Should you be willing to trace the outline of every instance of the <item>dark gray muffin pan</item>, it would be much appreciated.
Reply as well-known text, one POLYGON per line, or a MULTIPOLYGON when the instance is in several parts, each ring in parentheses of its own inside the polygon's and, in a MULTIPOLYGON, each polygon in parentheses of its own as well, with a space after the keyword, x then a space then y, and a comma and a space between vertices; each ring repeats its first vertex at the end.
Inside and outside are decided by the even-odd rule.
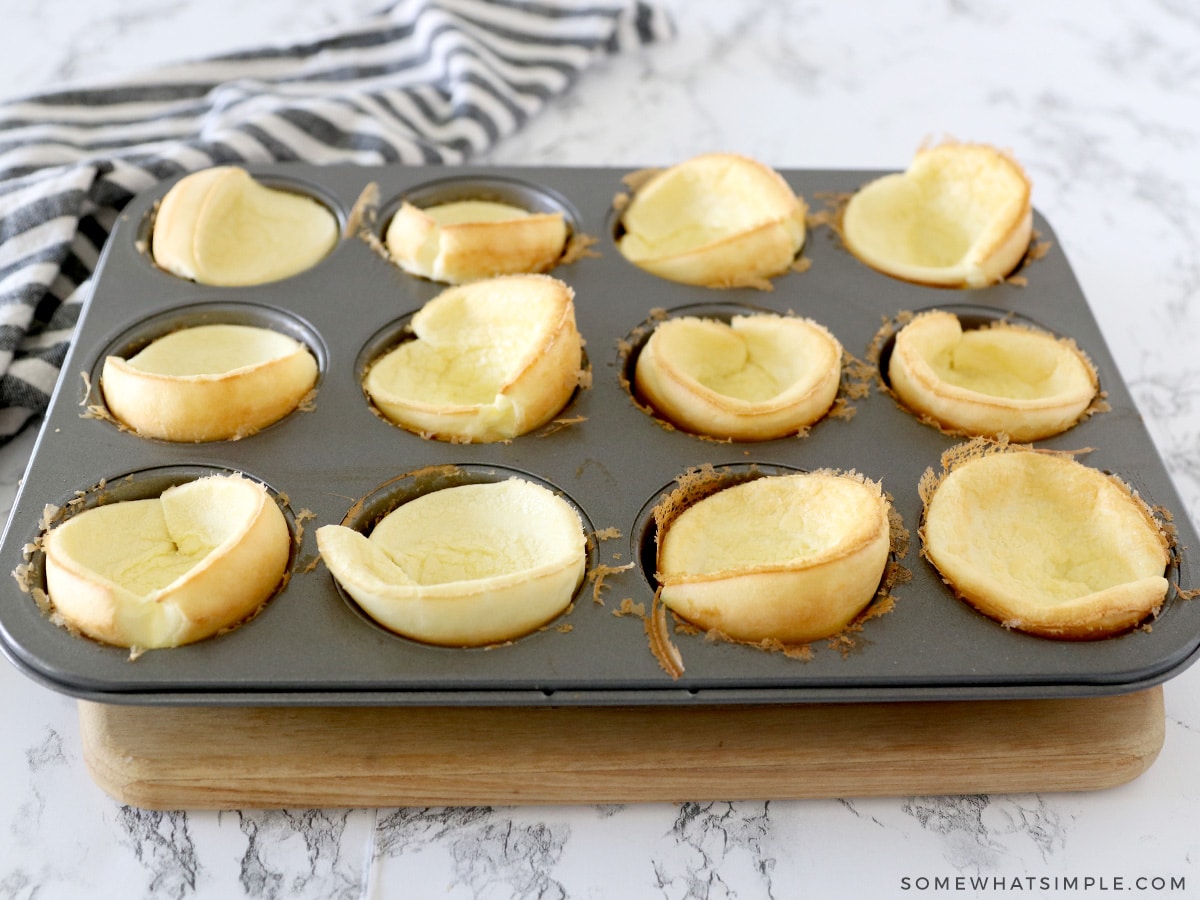
MULTIPOLYGON (((501 444, 461 445, 428 440, 389 424, 370 409, 358 382, 364 364, 400 337, 406 318, 445 287, 407 275, 353 236, 309 272, 260 287, 216 288, 180 280, 155 267, 145 251, 154 209, 169 183, 138 197, 123 212, 99 264, 95 283, 2 542, 3 567, 15 571, 39 533, 45 505, 156 495, 169 484, 212 471, 237 471, 262 481, 276 494, 299 538, 289 582, 255 618, 228 633, 189 646, 139 655, 80 637, 53 623, 10 577, 0 605, 0 645, 19 670, 56 690, 81 698, 141 704, 598 704, 870 701, 1079 696, 1119 693, 1162 683, 1192 662, 1200 645, 1200 605, 1178 591, 1197 586, 1194 530, 1051 229, 1039 216, 1034 226, 1050 250, 1019 272, 1027 283, 958 291, 910 285, 873 271, 847 252, 829 226, 811 229, 803 253, 811 267, 774 279, 774 290, 713 290, 665 282, 627 263, 613 244, 620 223, 612 205, 627 170, 288 166, 251 169, 266 182, 315 195, 346 221, 367 184, 378 184, 378 229, 404 195, 424 204, 466 196, 490 196, 565 213, 575 232, 595 237, 594 252, 551 273, 571 285, 592 379, 560 414, 568 422, 501 444), (663 427, 633 401, 624 382, 652 311, 725 315, 748 308, 806 315, 829 328, 853 357, 865 361, 882 324, 902 311, 951 308, 970 321, 1013 315, 1075 340, 1095 364, 1110 408, 1040 446, 1066 450, 1092 449, 1081 461, 1124 478, 1152 505, 1174 513, 1178 537, 1168 601, 1151 627, 1092 642, 1060 642, 1009 631, 957 600, 919 553, 919 479, 957 440, 915 420, 870 378, 867 396, 847 399, 854 415, 819 421, 806 435, 759 443, 721 443, 663 427), (817 641, 803 657, 671 631, 686 671, 674 679, 658 665, 639 615, 617 615, 624 603, 650 611, 653 594, 653 504, 689 469, 707 464, 730 472, 850 469, 882 482, 912 539, 900 563, 913 577, 893 588, 894 609, 871 619, 840 648, 817 641), (569 611, 546 628, 504 646, 453 650, 426 646, 385 631, 360 612, 316 559, 315 528, 345 520, 364 529, 395 505, 427 489, 514 475, 545 482, 576 504, 593 539, 587 580, 569 611), (236 443, 176 444, 143 439, 86 414, 105 354, 123 353, 174 327, 212 321, 261 324, 287 332, 310 345, 321 367, 315 405, 236 443)), ((880 173, 856 171, 783 171, 793 188, 815 208, 819 197, 851 191, 880 173)), ((40 557, 32 555, 32 578, 40 577, 40 557)))

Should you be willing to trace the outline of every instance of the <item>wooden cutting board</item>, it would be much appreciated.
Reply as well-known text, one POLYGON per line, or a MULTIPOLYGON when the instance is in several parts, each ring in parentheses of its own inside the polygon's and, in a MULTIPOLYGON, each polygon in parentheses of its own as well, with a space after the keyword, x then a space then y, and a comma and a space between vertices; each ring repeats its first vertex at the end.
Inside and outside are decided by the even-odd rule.
POLYGON ((1119 696, 1077 699, 729 707, 513 708, 376 707, 316 708, 139 707, 79 702, 84 755, 95 782, 119 802, 151 809, 303 808, 642 802, 1097 790, 1128 782, 1148 770, 1162 747, 1165 731, 1162 687, 1119 696))

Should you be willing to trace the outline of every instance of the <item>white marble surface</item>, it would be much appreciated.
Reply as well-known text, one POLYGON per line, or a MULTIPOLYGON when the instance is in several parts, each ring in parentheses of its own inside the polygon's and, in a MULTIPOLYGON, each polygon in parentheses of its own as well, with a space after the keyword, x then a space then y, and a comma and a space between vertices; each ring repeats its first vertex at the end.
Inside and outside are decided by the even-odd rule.
MULTIPOLYGON (((1200 12, 1189 0, 1012 3, 999 0, 917 0, 901 4, 669 0, 680 30, 673 43, 609 60, 489 157, 494 163, 665 164, 712 148, 742 151, 779 167, 902 167, 921 140, 946 134, 1008 146, 1031 172, 1036 206, 1053 224, 1182 495, 1193 523, 1200 515, 1200 12)), ((807 802, 698 802, 598 807, 148 813, 116 804, 92 784, 81 761, 75 704, 0 664, 0 898, 256 897, 347 898, 398 896, 700 898, 970 896, 1110 896, 1118 882, 1131 896, 1200 896, 1200 668, 1192 668, 1166 685, 1167 733, 1163 753, 1148 773, 1124 787, 1092 794, 897 798, 807 802), (1002 877, 1008 889, 919 891, 918 877, 1002 877), (1091 889, 1037 891, 1041 878, 1106 878, 1091 889), (1138 890, 1138 876, 1166 879, 1165 890, 1138 890)), ((45 0, 35 5, 6 0, 0 34, 0 98, 258 43, 343 21, 374 5, 363 0, 170 0, 45 0)), ((0 502, 9 502, 34 440, 31 428, 0 452, 0 502)))

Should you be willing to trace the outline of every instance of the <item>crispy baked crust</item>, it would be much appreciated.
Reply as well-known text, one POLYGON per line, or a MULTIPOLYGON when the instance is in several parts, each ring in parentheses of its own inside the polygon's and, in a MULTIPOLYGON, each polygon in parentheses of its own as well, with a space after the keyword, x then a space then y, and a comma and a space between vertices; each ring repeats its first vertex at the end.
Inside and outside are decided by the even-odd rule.
POLYGON ((250 435, 292 413, 313 390, 318 376, 318 364, 306 346, 283 334, 244 326, 202 326, 168 334, 162 347, 150 347, 156 357, 171 356, 166 347, 179 347, 196 356, 202 356, 209 345, 216 356, 228 360, 232 368, 196 374, 177 374, 169 370, 172 360, 149 359, 145 351, 127 360, 112 355, 105 360, 100 383, 106 407, 113 417, 143 437, 176 442, 204 442, 235 439, 250 435), (236 360, 226 351, 234 339, 241 341, 244 351, 236 360))
POLYGON ((205 284, 221 286, 248 286, 288 278, 317 264, 333 250, 339 239, 337 218, 313 198, 261 185, 241 167, 218 166, 190 174, 171 187, 158 206, 151 236, 151 254, 158 265, 176 275, 205 284))
POLYGON ((271 597, 286 575, 292 537, 282 512, 261 484, 239 476, 212 476, 169 489, 158 499, 106 504, 76 514, 47 533, 44 543, 48 592, 55 611, 68 625, 93 638, 112 645, 145 649, 174 647, 207 638, 248 618, 271 597), (144 582, 131 587, 126 578, 157 564, 157 556, 170 555, 172 545, 187 551, 200 536, 212 543, 211 549, 177 577, 148 591, 144 582))
POLYGON ((582 581, 586 564, 586 543, 579 517, 568 503, 544 487, 517 478, 505 482, 463 485, 430 493, 406 504, 384 518, 367 537, 345 526, 324 526, 317 530, 318 547, 333 576, 365 612, 386 628, 416 640, 446 646, 479 646, 515 639, 549 622, 566 609, 582 581), (472 555, 487 559, 482 571, 473 570, 472 555))
POLYGON ((438 206, 425 210, 404 201, 388 226, 384 239, 389 255, 398 266, 412 274, 450 284, 459 284, 474 280, 512 274, 545 272, 553 268, 564 252, 568 237, 568 228, 562 213, 530 213, 512 207, 511 218, 438 222, 438 206))
POLYGON ((1007 627, 1046 637, 1071 640, 1103 638, 1128 630, 1157 612, 1166 598, 1170 542, 1148 506, 1121 480, 1079 463, 1068 455, 977 441, 952 449, 943 460, 943 473, 927 472, 921 486, 925 507, 921 532, 923 552, 959 598, 1007 627))
MULTIPOLYGON (((403 344, 374 362, 364 378, 364 389, 377 409, 388 419, 409 430, 440 440, 467 442, 491 442, 511 439, 545 424, 561 410, 580 383, 583 345, 575 324, 573 292, 565 283, 546 275, 506 275, 448 288, 414 316, 412 326, 417 340, 403 344), (421 370, 465 365, 479 348, 474 344, 489 332, 495 337, 503 325, 512 333, 502 352, 498 344, 494 356, 503 356, 505 366, 451 394, 442 389, 447 379, 420 376, 421 370), (456 336, 460 329, 473 329, 473 338, 456 336)), ((468 374, 474 379, 482 369, 472 368, 468 374)))
POLYGON ((688 621, 738 640, 801 643, 831 636, 846 627, 872 600, 881 582, 890 550, 889 505, 879 485, 851 474, 824 471, 785 476, 766 476, 716 492, 686 508, 660 532, 657 570, 661 602, 688 621))
POLYGON ((887 370, 891 389, 904 404, 919 415, 931 419, 945 429, 973 436, 1006 437, 1022 442, 1039 440, 1064 432, 1087 415, 1100 389, 1095 368, 1074 342, 1028 326, 1005 322, 965 332, 954 313, 934 310, 916 316, 898 332, 887 370))
POLYGON ((717 320, 683 317, 661 321, 638 355, 635 370, 635 389, 662 417, 690 432, 742 441, 766 440, 796 433, 824 416, 836 398, 841 378, 842 346, 826 328, 806 318, 763 315, 734 317, 728 325, 717 320), (737 396, 738 382, 755 381, 737 396))
POLYGON ((1032 234, 1031 183, 1019 164, 1009 155, 988 145, 948 142, 919 150, 906 172, 887 175, 865 185, 849 199, 841 216, 840 229, 845 246, 870 267, 899 279, 938 286, 976 288, 1002 281, 1018 266, 1028 250, 1032 234))
POLYGON ((717 153, 700 155, 657 173, 638 186, 620 218, 625 231, 618 244, 623 255, 638 267, 668 280, 709 287, 769 286, 768 279, 788 271, 805 240, 807 207, 777 171, 747 157, 730 153, 717 153))

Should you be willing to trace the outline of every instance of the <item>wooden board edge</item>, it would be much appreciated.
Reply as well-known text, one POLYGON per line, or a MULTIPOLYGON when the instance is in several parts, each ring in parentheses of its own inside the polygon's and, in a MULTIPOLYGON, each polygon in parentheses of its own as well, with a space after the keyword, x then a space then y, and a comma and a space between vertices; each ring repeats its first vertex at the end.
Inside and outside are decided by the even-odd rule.
POLYGON ((702 799, 785 799, 1102 790, 1130 782, 1151 768, 1165 741, 1165 715, 1161 686, 1136 693, 1087 699, 736 707, 510 708, 259 708, 118 706, 79 701, 83 756, 95 783, 119 803, 151 809, 314 808, 669 802, 702 799))

